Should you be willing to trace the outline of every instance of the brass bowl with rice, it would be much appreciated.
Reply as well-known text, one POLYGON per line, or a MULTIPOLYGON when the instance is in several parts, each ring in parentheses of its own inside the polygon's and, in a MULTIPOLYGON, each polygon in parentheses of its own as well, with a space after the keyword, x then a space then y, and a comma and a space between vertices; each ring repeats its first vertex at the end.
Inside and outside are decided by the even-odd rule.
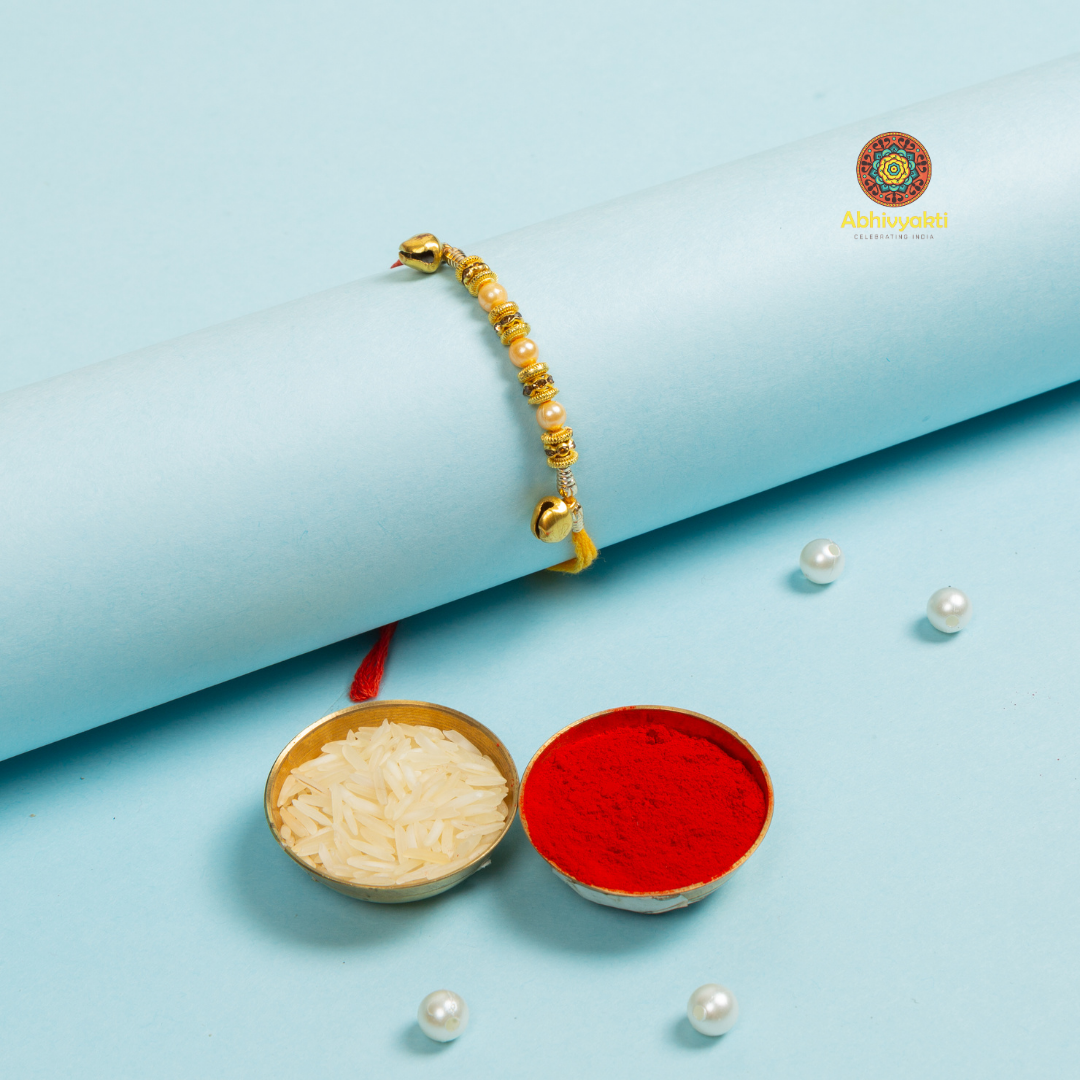
POLYGON ((282 750, 270 771, 264 791, 265 816, 275 838, 289 856, 318 881, 345 895, 378 903, 401 903, 424 899, 446 891, 489 863, 491 854, 510 828, 518 807, 519 779, 513 759, 492 731, 461 712, 431 703, 401 700, 373 700, 335 711, 302 731, 282 750))

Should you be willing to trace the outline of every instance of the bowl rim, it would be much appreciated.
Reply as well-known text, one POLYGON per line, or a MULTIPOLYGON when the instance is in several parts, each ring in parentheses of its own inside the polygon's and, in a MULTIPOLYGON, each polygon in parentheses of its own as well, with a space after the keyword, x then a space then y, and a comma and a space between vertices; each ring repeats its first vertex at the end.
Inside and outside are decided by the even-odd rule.
POLYGON ((276 757, 269 771, 264 787, 264 814, 271 833, 285 853, 307 873, 336 889, 342 886, 381 893, 388 896, 418 889, 428 889, 458 875, 463 879, 502 842, 511 827, 519 807, 521 784, 516 765, 504 741, 482 723, 460 711, 437 703, 408 699, 375 699, 364 702, 355 703, 327 714, 310 724, 291 739, 276 757), (318 728, 345 715, 374 711, 388 706, 418 706, 449 714, 473 728, 478 729, 503 748, 511 773, 508 796, 511 803, 502 830, 468 862, 452 871, 424 881, 397 885, 365 884, 335 876, 309 864, 296 855, 282 837, 274 818, 275 807, 271 793, 274 781, 289 753, 298 743, 318 728))
POLYGON ((705 714, 673 706, 649 705, 629 705, 608 708, 588 715, 567 725, 552 735, 536 750, 522 774, 519 786, 519 814, 522 826, 534 850, 561 876, 574 885, 614 897, 663 899, 675 897, 717 884, 740 868, 760 846, 771 824, 774 810, 774 789, 769 772, 760 756, 750 743, 729 726, 705 714), (531 770, 550 745, 575 728, 602 717, 624 712, 658 712, 671 713, 704 721, 726 732, 748 752, 760 770, 765 785, 766 805, 766 816, 753 843, 740 858, 721 874, 712 878, 666 890, 627 891, 600 886, 580 879, 541 852, 531 835, 524 806, 523 796, 531 770))

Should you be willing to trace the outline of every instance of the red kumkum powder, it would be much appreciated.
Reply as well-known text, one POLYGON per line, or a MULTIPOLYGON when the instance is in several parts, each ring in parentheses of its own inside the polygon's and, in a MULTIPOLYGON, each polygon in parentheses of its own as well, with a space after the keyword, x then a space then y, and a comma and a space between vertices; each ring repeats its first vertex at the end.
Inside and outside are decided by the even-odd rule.
POLYGON ((667 891, 714 879, 729 869, 755 842, 767 816, 766 797, 746 766, 709 740, 653 722, 614 726, 576 739, 557 739, 532 766, 522 796, 522 812, 537 850, 569 875, 589 885, 629 892, 667 891))

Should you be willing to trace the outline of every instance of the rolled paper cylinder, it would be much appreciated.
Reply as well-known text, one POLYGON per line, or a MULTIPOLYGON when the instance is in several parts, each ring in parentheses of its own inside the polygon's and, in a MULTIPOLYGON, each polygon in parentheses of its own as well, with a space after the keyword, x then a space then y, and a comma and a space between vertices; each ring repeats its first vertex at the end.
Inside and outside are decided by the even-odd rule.
MULTIPOLYGON (((516 372, 478 305, 465 303, 453 275, 397 270, 0 396, 0 507, 0 756, 11 755, 542 568, 554 553, 529 533, 530 510, 552 487, 532 409, 520 409, 516 372), (432 357, 452 357, 453 392, 431 374, 432 357)), ((534 337, 571 406, 590 531, 601 547, 1080 378, 1080 268, 1080 59, 1070 58, 888 114, 484 243, 471 243, 530 317, 534 337), (894 130, 921 140, 932 158, 932 179, 918 201, 894 208, 873 203, 857 184, 856 162, 867 141, 894 130)))

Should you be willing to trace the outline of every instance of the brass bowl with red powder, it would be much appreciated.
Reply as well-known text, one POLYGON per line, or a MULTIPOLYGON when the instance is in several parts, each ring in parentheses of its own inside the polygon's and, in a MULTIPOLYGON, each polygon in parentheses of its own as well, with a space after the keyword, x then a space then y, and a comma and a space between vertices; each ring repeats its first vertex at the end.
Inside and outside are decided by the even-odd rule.
POLYGON ((522 776, 519 810, 528 839, 557 875, 583 897, 598 904, 643 913, 660 913, 688 906, 715 891, 739 869, 760 845, 771 823, 775 795, 768 772, 754 748, 730 728, 705 715, 664 706, 630 706, 592 714, 560 730, 539 748, 522 776))

